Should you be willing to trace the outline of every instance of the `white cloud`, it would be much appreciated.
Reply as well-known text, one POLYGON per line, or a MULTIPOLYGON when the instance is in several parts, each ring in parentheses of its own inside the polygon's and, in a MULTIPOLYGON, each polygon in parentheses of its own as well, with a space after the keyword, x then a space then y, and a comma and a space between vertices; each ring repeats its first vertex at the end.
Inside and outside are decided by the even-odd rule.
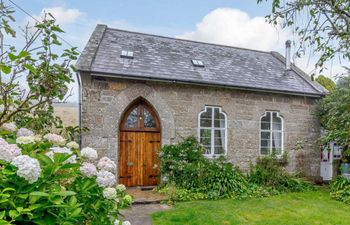
MULTIPOLYGON (((39 12, 41 13, 33 16, 39 20, 43 17, 45 13, 49 13, 52 14, 58 24, 63 25, 71 24, 77 21, 79 17, 83 16, 85 14, 78 9, 72 8, 65 8, 61 6, 56 6, 58 7, 44 8, 39 12)), ((24 20, 28 21, 32 20, 28 17, 24 20)))
POLYGON ((267 23, 264 17, 251 17, 245 12, 237 9, 229 8, 218 8, 207 14, 197 26, 195 31, 190 32, 177 36, 180 38, 214 43, 234 46, 268 51, 282 49, 284 48, 284 43, 288 38, 289 32, 285 30, 280 30, 267 23))

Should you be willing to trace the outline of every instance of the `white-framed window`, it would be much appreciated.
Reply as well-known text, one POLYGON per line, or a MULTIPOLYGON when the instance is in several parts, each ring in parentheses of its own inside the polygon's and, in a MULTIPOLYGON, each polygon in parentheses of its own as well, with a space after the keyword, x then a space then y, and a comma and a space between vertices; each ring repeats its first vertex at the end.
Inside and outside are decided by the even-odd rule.
POLYGON ((205 106, 205 109, 199 113, 198 120, 198 133, 199 141, 205 149, 205 156, 209 157, 213 157, 223 155, 225 155, 227 150, 227 118, 226 114, 222 111, 221 107, 215 106, 205 106))
POLYGON ((262 117, 260 119, 260 154, 263 155, 269 155, 274 154, 277 156, 281 156, 283 153, 284 146, 283 145, 283 119, 280 115, 279 112, 273 111, 266 111, 262 117))

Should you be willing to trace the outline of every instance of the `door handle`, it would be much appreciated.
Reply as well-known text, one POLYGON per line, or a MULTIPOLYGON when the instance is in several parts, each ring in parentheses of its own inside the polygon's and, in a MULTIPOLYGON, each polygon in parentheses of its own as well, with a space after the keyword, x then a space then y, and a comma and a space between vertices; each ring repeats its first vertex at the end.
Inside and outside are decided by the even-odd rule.
POLYGON ((129 176, 119 176, 119 178, 131 178, 130 174, 129 176))
POLYGON ((151 140, 148 142, 153 143, 160 143, 160 141, 156 140, 151 140))

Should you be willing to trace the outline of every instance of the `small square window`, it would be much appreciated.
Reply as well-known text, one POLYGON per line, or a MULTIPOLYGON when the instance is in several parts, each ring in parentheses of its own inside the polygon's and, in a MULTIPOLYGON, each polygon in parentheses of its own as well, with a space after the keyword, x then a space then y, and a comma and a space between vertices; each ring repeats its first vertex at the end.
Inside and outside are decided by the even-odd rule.
POLYGON ((193 59, 191 61, 194 66, 199 67, 204 67, 204 63, 202 61, 193 59))
POLYGON ((126 58, 133 59, 134 57, 134 55, 132 51, 130 51, 122 50, 120 57, 122 58, 126 58))

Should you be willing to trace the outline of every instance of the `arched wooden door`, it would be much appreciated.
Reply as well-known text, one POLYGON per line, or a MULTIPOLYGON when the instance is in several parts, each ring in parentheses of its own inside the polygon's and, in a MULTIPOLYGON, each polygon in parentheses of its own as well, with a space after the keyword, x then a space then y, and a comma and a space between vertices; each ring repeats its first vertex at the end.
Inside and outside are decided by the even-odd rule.
POLYGON ((121 120, 119 136, 119 182, 127 186, 151 186, 159 184, 159 163, 157 154, 160 148, 160 140, 161 136, 160 127, 160 122, 156 112, 152 106, 140 98, 131 105, 124 114, 123 119, 121 120))

